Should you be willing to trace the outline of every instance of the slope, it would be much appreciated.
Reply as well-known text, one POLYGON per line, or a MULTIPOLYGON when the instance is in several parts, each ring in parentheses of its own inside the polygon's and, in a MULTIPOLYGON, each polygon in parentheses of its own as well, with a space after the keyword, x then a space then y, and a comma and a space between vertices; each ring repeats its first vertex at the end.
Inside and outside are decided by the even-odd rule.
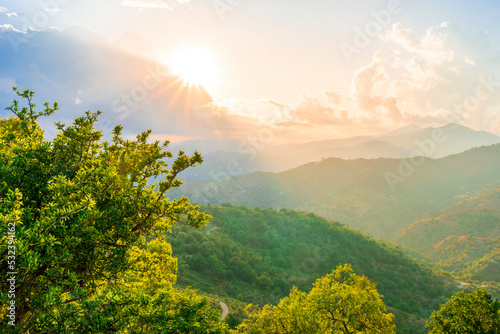
POLYGON ((227 204, 220 206, 203 206, 202 210, 214 216, 212 223, 202 230, 195 230, 180 226, 175 227, 168 237, 179 263, 178 283, 198 288, 203 292, 239 299, 248 303, 275 303, 287 294, 294 284, 304 291, 309 291, 314 280, 335 268, 338 264, 351 263, 356 273, 365 275, 372 281, 376 282, 378 291, 384 296, 384 301, 398 316, 400 326, 405 327, 403 319, 412 319, 411 326, 422 327, 421 319, 426 318, 452 291, 448 284, 455 285, 453 281, 437 275, 425 266, 399 249, 377 241, 338 223, 328 221, 311 213, 290 210, 252 209, 242 206, 237 207, 227 204))
POLYGON ((409 227, 403 231, 397 242, 417 250, 436 262, 439 267, 448 271, 452 271, 457 278, 479 282, 486 281, 500 283, 500 188, 494 188, 482 194, 473 196, 459 202, 455 205, 443 210, 433 218, 416 221, 409 227))
POLYGON ((344 160, 336 158, 325 159, 318 162, 310 163, 282 173, 265 173, 259 172, 228 178, 218 182, 188 181, 179 189, 172 193, 173 197, 188 196, 195 202, 217 204, 224 203, 241 204, 253 207, 273 208, 277 209, 285 208, 310 211, 332 220, 340 221, 352 228, 361 228, 375 236, 390 239, 398 237, 401 231, 412 223, 423 218, 432 218, 433 214, 456 203, 458 199, 481 193, 488 189, 500 185, 500 144, 472 149, 462 153, 438 159, 418 157, 407 159, 364 159, 344 160))

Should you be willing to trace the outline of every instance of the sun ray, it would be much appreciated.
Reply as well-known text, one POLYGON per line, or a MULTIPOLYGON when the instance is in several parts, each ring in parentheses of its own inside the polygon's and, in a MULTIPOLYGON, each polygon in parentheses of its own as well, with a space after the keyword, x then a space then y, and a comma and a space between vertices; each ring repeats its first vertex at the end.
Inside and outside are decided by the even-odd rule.
POLYGON ((217 67, 214 58, 210 52, 203 49, 192 48, 182 50, 175 55, 171 60, 166 62, 175 74, 179 75, 186 85, 191 86, 201 86, 206 90, 210 92, 212 91, 217 83, 218 75, 217 67))

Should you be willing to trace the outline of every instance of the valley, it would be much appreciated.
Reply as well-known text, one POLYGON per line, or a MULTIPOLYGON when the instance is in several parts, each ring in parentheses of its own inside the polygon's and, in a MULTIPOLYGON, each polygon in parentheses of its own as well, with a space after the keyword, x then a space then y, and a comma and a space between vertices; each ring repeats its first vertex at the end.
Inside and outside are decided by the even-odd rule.
POLYGON ((411 159, 380 158, 356 159, 327 158, 279 173, 255 172, 214 182, 190 180, 171 193, 175 196, 188 196, 192 201, 206 204, 201 208, 215 217, 205 231, 175 230, 169 240, 178 252, 180 264, 180 281, 205 291, 252 303, 276 303, 293 284, 306 292, 313 280, 343 262, 351 263, 356 272, 368 276, 377 286, 390 310, 395 313, 398 332, 421 332, 428 311, 454 291, 484 286, 498 298, 500 290, 500 145, 494 144, 439 158, 418 157, 420 164, 412 164, 411 159), (391 185, 389 175, 396 175, 401 181, 391 185), (208 283, 215 278, 216 286, 208 283))

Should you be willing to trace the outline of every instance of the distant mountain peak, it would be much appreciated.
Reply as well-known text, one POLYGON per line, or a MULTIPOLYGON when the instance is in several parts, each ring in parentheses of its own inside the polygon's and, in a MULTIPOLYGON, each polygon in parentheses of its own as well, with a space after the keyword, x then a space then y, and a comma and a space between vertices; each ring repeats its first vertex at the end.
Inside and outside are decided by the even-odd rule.
POLYGON ((462 125, 458 123, 449 123, 438 127, 435 128, 438 129, 442 129, 448 131, 455 131, 457 130, 475 132, 479 132, 469 127, 462 125))
POLYGON ((419 131, 423 129, 424 128, 414 123, 403 126, 384 135, 385 136, 395 136, 403 134, 407 134, 419 131))
POLYGON ((451 123, 446 124, 440 127, 444 128, 448 128, 450 127, 457 128, 466 128, 471 129, 467 127, 458 123, 453 122, 451 123))

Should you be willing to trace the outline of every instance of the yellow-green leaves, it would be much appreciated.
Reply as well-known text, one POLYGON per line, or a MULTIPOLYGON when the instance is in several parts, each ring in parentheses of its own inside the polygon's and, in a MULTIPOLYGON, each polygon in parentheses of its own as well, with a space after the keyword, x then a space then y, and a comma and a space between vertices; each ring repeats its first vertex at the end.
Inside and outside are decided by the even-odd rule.
POLYGON ((470 293, 460 292, 451 297, 445 304, 441 305, 439 310, 432 313, 431 320, 427 322, 427 327, 432 334, 458 333, 463 334, 487 334, 500 333, 500 302, 497 300, 493 300, 491 294, 484 289, 478 289, 470 293))
MULTIPOLYGON (((143 294, 155 299, 157 289, 170 289, 175 280, 177 264, 169 244, 162 239, 141 243, 141 238, 169 230, 172 224, 179 222, 199 227, 209 222, 210 216, 202 213, 185 199, 169 201, 165 194, 173 187, 179 186, 178 173, 201 162, 201 156, 197 153, 190 157, 182 153, 169 165, 165 159, 174 157, 167 149, 168 143, 150 142, 149 131, 142 132, 134 141, 121 138, 122 126, 115 126, 111 143, 101 141, 102 133, 93 128, 101 112, 86 112, 68 125, 57 123, 58 135, 51 141, 44 138, 44 132, 37 122, 40 117, 49 116, 59 107, 56 103, 51 107, 46 103, 43 111, 35 111, 34 93, 28 90, 21 92, 15 89, 16 93, 27 101, 27 107, 21 107, 16 100, 10 108, 16 118, 0 119, 0 221, 2 229, 0 254, 3 260, 7 255, 5 237, 9 222, 15 222, 17 280, 16 285, 16 327, 19 332, 73 331, 88 332, 127 332, 128 322, 124 319, 131 316, 131 305, 139 302, 134 296, 143 294), (163 179, 157 187, 150 185, 152 178, 163 179)), ((4 306, 10 300, 1 293, 1 302, 4 306)), ((6 280, 1 280, 0 291, 6 291, 6 280)), ((2 265, 0 277, 6 277, 7 268, 2 265)))
POLYGON ((349 265, 340 266, 330 274, 318 279, 310 293, 304 293, 294 287, 288 297, 283 298, 277 306, 266 305, 260 310, 252 305, 246 308, 247 318, 234 333, 292 333, 317 334, 340 333, 395 333, 394 315, 386 313, 386 308, 373 283, 363 276, 357 276, 349 265))
POLYGON ((128 262, 130 263, 130 267, 123 273, 124 281, 139 291, 148 292, 152 295, 158 288, 171 288, 176 279, 177 267, 177 260, 172 257, 172 250, 170 244, 161 236, 146 243, 134 246, 130 249, 128 262))

